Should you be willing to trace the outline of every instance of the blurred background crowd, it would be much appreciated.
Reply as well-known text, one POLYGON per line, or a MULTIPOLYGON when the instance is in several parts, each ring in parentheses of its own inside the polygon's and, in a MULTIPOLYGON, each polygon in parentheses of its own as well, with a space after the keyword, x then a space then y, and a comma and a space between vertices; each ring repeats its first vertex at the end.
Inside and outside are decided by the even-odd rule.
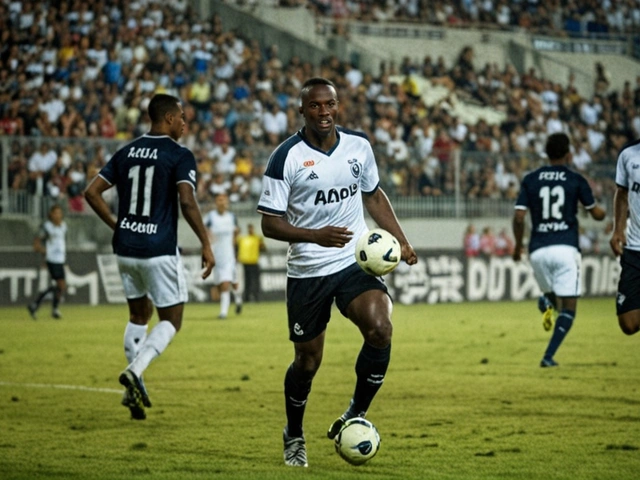
MULTIPOLYGON (((598 199, 611 194, 615 187, 612 173, 619 148, 640 136, 640 75, 625 82, 622 91, 611 88, 611 76, 601 64, 595 65, 594 95, 582 96, 571 77, 558 84, 542 77, 533 69, 521 74, 512 65, 477 64, 473 46, 463 47, 454 63, 428 56, 380 65, 379 73, 361 71, 356 62, 345 62, 332 55, 316 65, 296 56, 284 62, 276 45, 264 45, 224 26, 220 17, 198 18, 186 0, 157 1, 145 0, 22 1, 0 0, 0 134, 31 138, 11 143, 8 188, 67 201, 70 212, 85 212, 82 190, 114 152, 113 143, 104 143, 108 139, 124 142, 148 131, 146 108, 153 93, 163 92, 178 96, 183 101, 188 127, 181 142, 194 151, 199 168, 198 199, 207 204, 217 192, 227 192, 232 202, 255 200, 260 193, 263 169, 273 148, 303 125, 298 110, 298 91, 303 81, 312 76, 325 76, 337 83, 341 105, 339 124, 366 133, 375 147, 383 186, 392 197, 448 197, 457 192, 467 198, 515 199, 522 176, 543 161, 546 135, 561 130, 571 134, 575 165, 590 181, 598 199), (465 122, 452 112, 452 97, 498 111, 505 120, 465 122), (435 105, 425 105, 421 89, 426 84, 450 91, 435 105), (464 166, 458 179, 454 179, 454 155, 463 155, 464 166), (89 139, 80 143, 57 142, 60 138, 89 139)), ((325 17, 376 22, 388 20, 459 26, 475 24, 493 28, 517 28, 563 35, 639 32, 640 4, 637 0, 524 0, 396 1, 292 0, 272 3, 289 8, 311 8, 320 20, 325 17)), ((249 7, 254 1, 236 1, 249 7)))

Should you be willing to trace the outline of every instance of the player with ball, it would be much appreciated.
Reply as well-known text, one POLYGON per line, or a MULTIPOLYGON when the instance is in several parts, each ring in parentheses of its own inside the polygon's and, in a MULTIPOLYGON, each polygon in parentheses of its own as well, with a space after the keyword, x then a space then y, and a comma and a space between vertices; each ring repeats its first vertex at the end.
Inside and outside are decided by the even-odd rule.
POLYGON ((417 256, 399 224, 388 198, 379 185, 378 169, 370 143, 364 134, 348 130, 336 125, 339 103, 335 85, 329 80, 317 77, 306 81, 301 88, 299 113, 304 117, 304 127, 276 148, 269 159, 263 180, 263 188, 257 210, 262 214, 262 228, 264 236, 289 243, 286 294, 289 336, 294 346, 294 358, 286 372, 284 383, 285 404, 287 421, 283 434, 285 465, 306 467, 308 463, 303 425, 303 418, 313 379, 321 364, 327 328, 334 299, 340 312, 359 328, 364 340, 355 365, 357 379, 352 398, 346 410, 330 425, 327 435, 331 440, 336 437, 348 419, 365 416, 374 397, 383 383, 390 359, 392 330, 392 303, 382 278, 366 273, 356 262, 356 242, 369 231, 364 218, 363 204, 377 225, 397 239, 401 259, 411 266, 417 262, 417 256))

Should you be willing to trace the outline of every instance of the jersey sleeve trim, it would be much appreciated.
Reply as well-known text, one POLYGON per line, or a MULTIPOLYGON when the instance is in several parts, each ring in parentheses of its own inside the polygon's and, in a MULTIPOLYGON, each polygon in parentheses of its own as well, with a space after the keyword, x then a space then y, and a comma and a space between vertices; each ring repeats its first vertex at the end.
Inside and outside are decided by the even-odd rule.
POLYGON ((526 206, 522 205, 515 205, 514 208, 516 210, 528 210, 528 208, 526 206))
POLYGON ((113 183, 106 178, 100 173, 98 173, 98 177, 99 176, 110 185, 113 185, 113 183))
POLYGON ((258 213, 265 214, 273 216, 277 216, 281 217, 285 215, 287 213, 286 212, 273 209, 259 205, 258 204, 257 211, 258 213))
POLYGON ((370 191, 363 191, 363 193, 367 195, 371 195, 375 193, 379 188, 379 181, 374 188, 370 191))
POLYGON ((623 185, 616 183, 616 186, 621 188, 625 190, 626 190, 630 189, 627 187, 629 186, 623 185))

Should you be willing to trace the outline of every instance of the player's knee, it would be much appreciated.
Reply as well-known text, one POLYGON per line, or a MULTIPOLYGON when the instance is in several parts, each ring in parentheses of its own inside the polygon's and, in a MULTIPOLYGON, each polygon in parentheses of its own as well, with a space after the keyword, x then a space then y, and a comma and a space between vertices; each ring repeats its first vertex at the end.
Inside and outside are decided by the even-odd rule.
POLYGON ((636 333, 640 330, 640 326, 639 322, 632 319, 626 318, 622 316, 619 316, 619 325, 623 333, 627 335, 632 335, 636 333))
POLYGON ((295 368, 299 376, 305 379, 309 380, 313 379, 315 375, 319 369, 322 361, 322 355, 306 354, 308 355, 300 355, 296 357, 295 364, 295 368))
POLYGON ((364 340, 369 344, 377 348, 384 348, 390 344, 393 331, 392 323, 387 319, 383 319, 374 322, 363 331, 364 340))

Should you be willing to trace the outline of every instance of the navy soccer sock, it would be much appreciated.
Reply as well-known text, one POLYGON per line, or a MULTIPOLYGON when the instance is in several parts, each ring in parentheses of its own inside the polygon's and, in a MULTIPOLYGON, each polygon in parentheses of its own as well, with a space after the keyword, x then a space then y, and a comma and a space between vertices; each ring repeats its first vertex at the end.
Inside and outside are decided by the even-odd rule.
POLYGON ((575 315, 575 311, 563 309, 560 313, 556 320, 554 331, 551 338, 544 356, 546 360, 552 359, 571 327, 573 323, 575 315))
POLYGON ((49 293, 54 292, 55 295, 56 287, 51 286, 46 290, 40 293, 38 297, 35 302, 37 307, 39 307, 44 298, 49 294, 49 293))
POLYGON ((362 347, 356 362, 355 370, 357 377, 356 385, 351 404, 349 408, 350 412, 354 415, 358 415, 367 411, 373 399, 383 383, 390 360, 391 345, 381 349, 371 346, 365 342, 362 347))
POLYGON ((303 433, 302 427, 304 414, 308 396, 310 392, 312 383, 312 377, 296 371, 292 362, 285 375, 284 388, 287 423, 287 433, 289 437, 300 437, 303 433))

